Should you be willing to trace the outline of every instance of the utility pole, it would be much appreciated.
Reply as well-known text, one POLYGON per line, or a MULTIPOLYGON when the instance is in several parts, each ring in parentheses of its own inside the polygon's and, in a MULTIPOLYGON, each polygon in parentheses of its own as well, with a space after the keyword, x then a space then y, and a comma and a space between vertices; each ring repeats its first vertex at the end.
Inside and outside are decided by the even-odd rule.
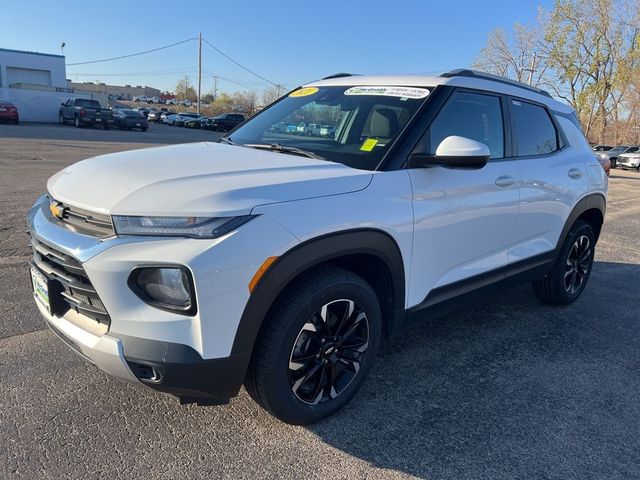
POLYGON ((532 85, 533 78, 533 74, 535 70, 536 58, 536 53, 538 53, 534 51, 533 54, 530 68, 528 69, 529 73, 528 84, 532 85))
POLYGON ((202 35, 200 31, 199 36, 198 61, 198 80, 197 103, 197 113, 199 116, 200 112, 201 91, 202 69, 202 54, 201 56, 202 48, 202 35))
POLYGON ((214 102, 217 98, 218 82, 218 77, 217 75, 213 75, 214 85, 213 94, 214 102))
POLYGON ((283 87, 279 84, 277 84, 276 87, 276 94, 277 98, 280 98, 281 94, 281 87, 283 87))

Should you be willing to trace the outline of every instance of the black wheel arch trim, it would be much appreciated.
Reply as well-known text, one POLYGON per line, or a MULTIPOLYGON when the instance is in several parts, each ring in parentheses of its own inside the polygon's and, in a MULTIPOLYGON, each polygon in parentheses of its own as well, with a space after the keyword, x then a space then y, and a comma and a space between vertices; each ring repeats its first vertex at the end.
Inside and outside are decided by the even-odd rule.
POLYGON ((394 295, 387 333, 392 334, 402 329, 406 317, 405 304, 405 278, 403 258, 396 241, 388 233, 375 229, 354 229, 316 237, 294 247, 276 260, 260 280, 251 295, 246 305, 237 330, 231 354, 239 354, 253 351, 254 345, 265 317, 274 302, 294 278, 319 264, 351 255, 366 254, 375 256, 384 262, 390 272, 394 295))
MULTIPOLYGON (((606 209, 606 199, 602 193, 592 193, 587 195, 578 201, 570 213, 566 221, 555 248, 555 253, 558 254, 568 234, 578 218, 588 211, 596 209, 599 210, 604 220, 606 209)), ((594 231, 597 241, 601 230, 594 231)))

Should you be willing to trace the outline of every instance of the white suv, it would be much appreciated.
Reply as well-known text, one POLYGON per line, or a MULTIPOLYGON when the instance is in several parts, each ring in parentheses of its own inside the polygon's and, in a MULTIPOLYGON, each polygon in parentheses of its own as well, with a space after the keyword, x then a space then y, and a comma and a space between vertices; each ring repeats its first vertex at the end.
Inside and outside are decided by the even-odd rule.
POLYGON ((48 325, 73 349, 108 373, 178 397, 182 402, 221 403, 236 395, 243 383, 252 397, 274 416, 294 424, 312 423, 340 409, 361 388, 382 339, 400 333, 412 314, 460 302, 471 293, 518 282, 533 282, 534 293, 545 303, 564 306, 579 298, 588 280, 605 212, 607 179, 580 130, 573 110, 540 90, 479 72, 460 70, 437 76, 335 76, 298 88, 226 135, 219 143, 195 143, 110 154, 73 164, 48 180, 47 190, 28 214, 34 258, 31 268, 35 300, 48 325), (275 124, 325 124, 336 133, 324 138, 277 130, 275 124))

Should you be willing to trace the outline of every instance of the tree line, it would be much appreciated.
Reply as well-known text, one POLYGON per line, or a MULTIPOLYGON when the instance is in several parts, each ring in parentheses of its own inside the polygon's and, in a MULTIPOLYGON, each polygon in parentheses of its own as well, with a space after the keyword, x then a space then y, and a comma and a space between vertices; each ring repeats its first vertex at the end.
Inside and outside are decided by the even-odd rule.
POLYGON ((640 144, 640 0, 557 0, 551 10, 539 9, 538 21, 532 25, 515 24, 511 30, 499 28, 490 33, 485 47, 480 51, 474 62, 474 68, 510 78, 548 90, 553 96, 570 104, 576 111, 586 136, 591 142, 615 144, 627 143, 640 144))
MULTIPOLYGON (((231 94, 225 93, 216 94, 213 92, 206 93, 201 95, 201 101, 209 105, 202 110, 209 115, 216 115, 229 112, 241 112, 248 116, 255 114, 260 107, 270 104, 278 98, 278 93, 283 94, 275 86, 264 91, 260 94, 254 90, 239 91, 231 94)), ((175 90, 175 95, 180 100, 189 100, 193 102, 197 102, 197 91, 185 79, 181 79, 177 84, 175 90)))

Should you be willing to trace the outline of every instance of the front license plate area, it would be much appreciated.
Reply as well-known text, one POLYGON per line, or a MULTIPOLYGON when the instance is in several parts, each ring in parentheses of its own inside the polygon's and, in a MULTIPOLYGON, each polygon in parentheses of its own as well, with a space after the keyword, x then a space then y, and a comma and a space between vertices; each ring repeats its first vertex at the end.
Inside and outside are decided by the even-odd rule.
POLYGON ((52 305, 49 292, 50 292, 49 281, 42 273, 32 266, 30 269, 32 284, 34 298, 44 307, 51 316, 52 313, 52 305))

